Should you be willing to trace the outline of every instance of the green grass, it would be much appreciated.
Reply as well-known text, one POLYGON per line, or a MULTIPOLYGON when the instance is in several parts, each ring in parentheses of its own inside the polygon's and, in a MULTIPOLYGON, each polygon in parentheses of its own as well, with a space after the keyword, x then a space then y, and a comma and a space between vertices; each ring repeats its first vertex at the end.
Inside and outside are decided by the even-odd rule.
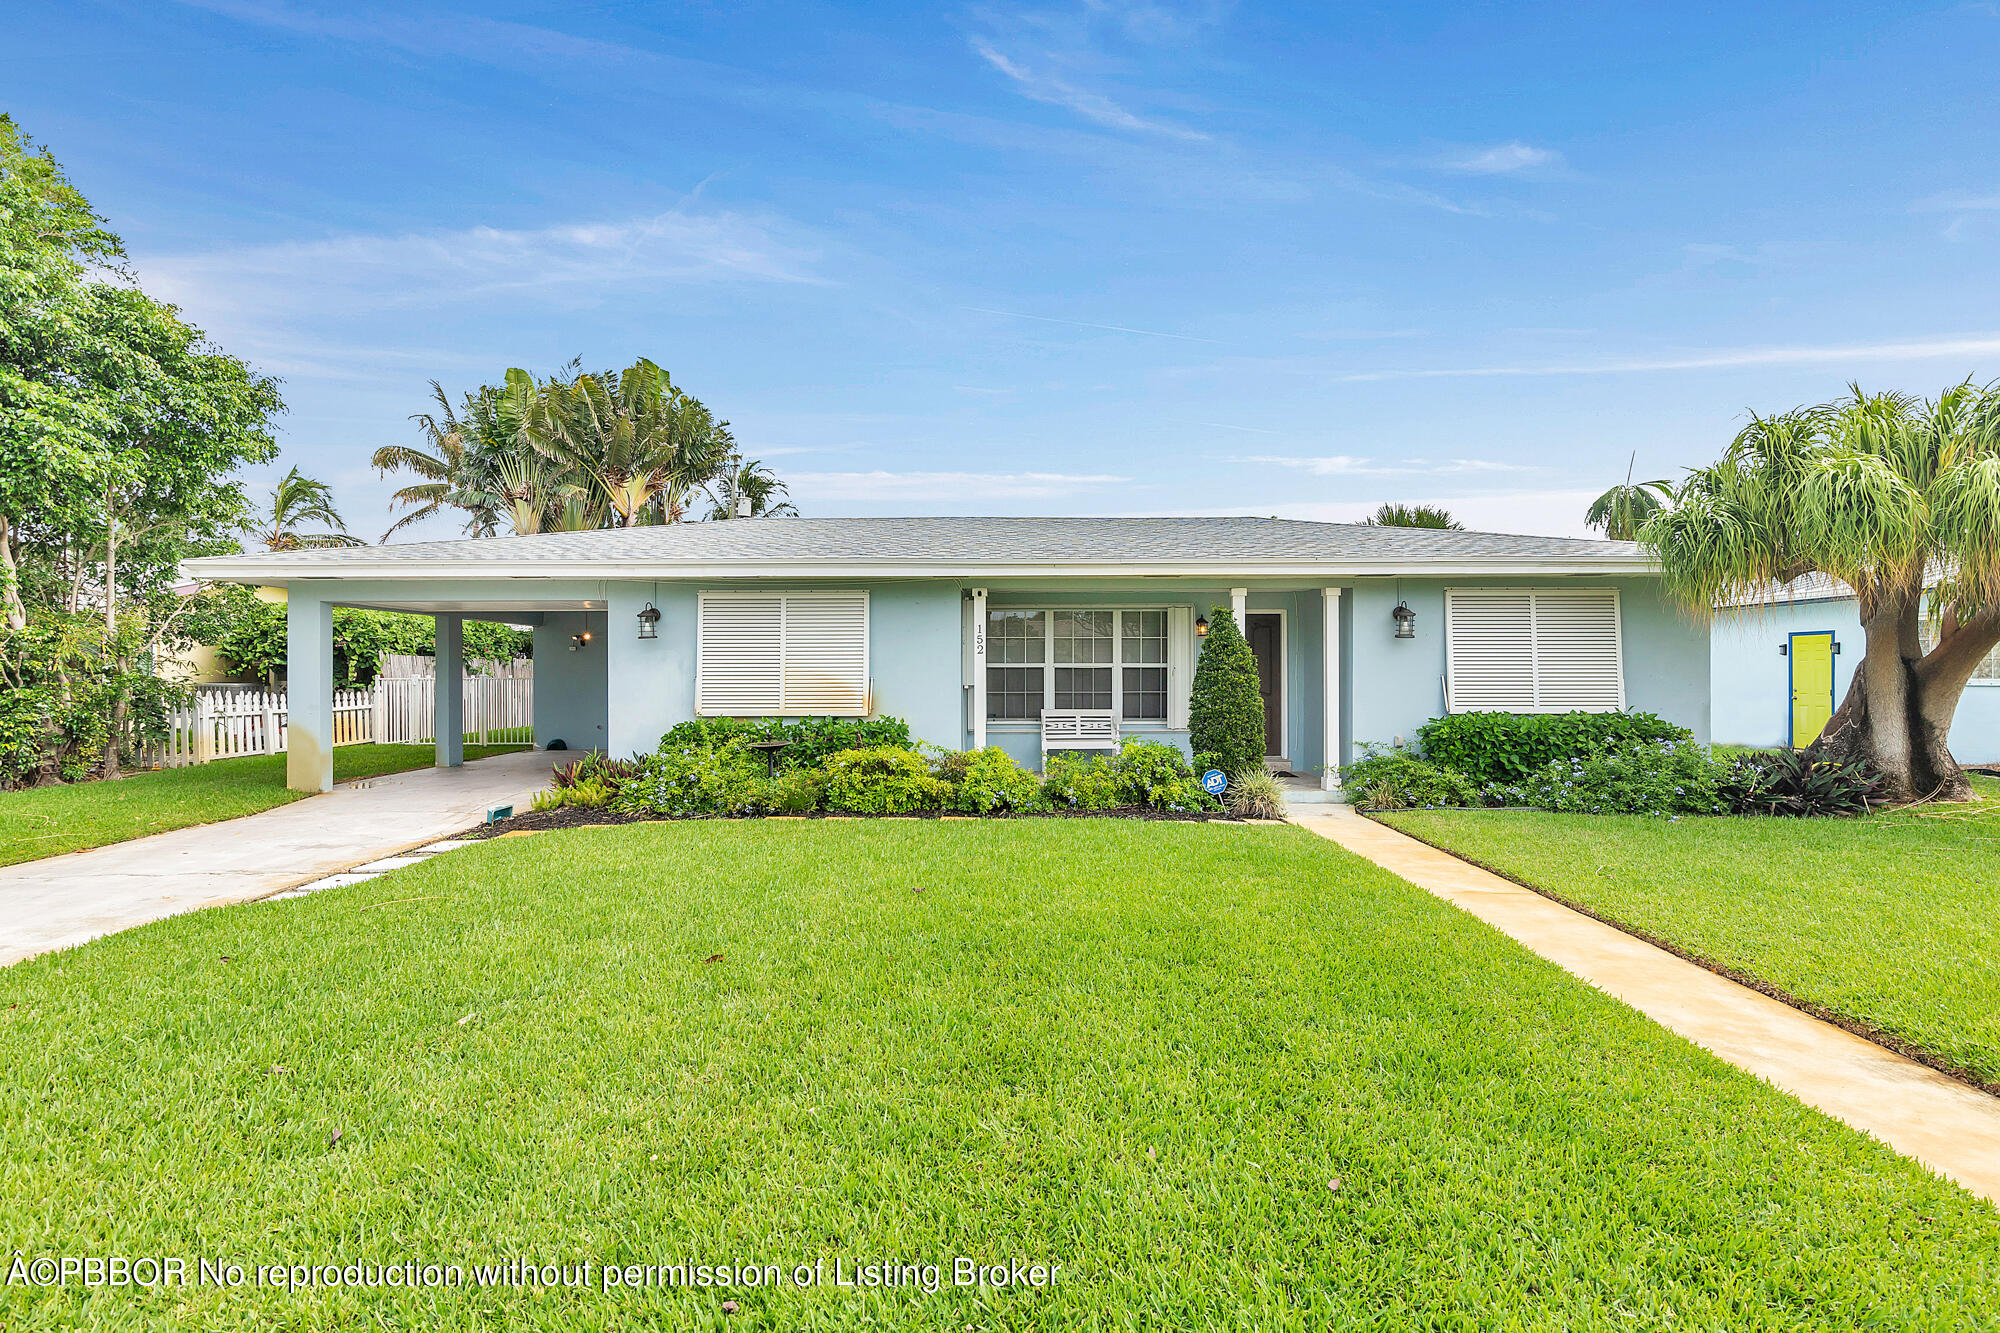
MULTIPOLYGON (((0 793, 0 866, 109 844, 164 831, 238 817, 282 805, 307 795, 284 787, 286 755, 280 754, 217 761, 183 768, 140 773, 126 778, 0 793)), ((335 780, 340 781, 426 767, 434 761, 433 746, 357 744, 334 749, 335 780)), ((469 760, 523 748, 515 745, 465 746, 464 757, 469 760)))
POLYGON ((1384 822, 1623 924, 1662 939, 1934 1054, 1989 1084, 2000 1078, 2000 782, 1975 777, 1979 803, 1879 813, 1864 819, 1646 818, 1503 811, 1403 811, 1383 814, 1384 822))
POLYGON ((7 1333, 56 1328, 1019 1329, 1727 1329, 1993 1327, 2000 1319, 2000 1214, 1882 1147, 1707 1055, 1421 891, 1297 829, 1137 821, 906 821, 652 823, 493 840, 348 889, 178 917, 0 971, 0 1235, 25 1253, 203 1255, 248 1265, 292 1262, 803 1263, 1038 1261, 1062 1266, 1050 1289, 524 1291, 4 1290, 7 1333))

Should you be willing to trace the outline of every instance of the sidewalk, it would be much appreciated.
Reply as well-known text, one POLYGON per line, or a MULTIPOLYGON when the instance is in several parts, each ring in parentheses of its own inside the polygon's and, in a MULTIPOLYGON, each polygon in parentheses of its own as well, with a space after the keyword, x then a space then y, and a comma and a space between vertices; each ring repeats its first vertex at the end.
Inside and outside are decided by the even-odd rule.
POLYGON ((0 966, 182 912, 254 899, 450 835, 479 822, 488 808, 506 803, 523 809, 560 755, 525 750, 471 762, 458 769, 426 769, 353 781, 327 793, 239 819, 182 829, 104 847, 0 868, 0 966))
POLYGON ((2000 1202, 2000 1100, 1781 1003, 1356 813, 1347 805, 1297 809, 1291 820, 1483 920, 1561 967, 1720 1057, 1931 1168, 1990 1201, 2000 1202))

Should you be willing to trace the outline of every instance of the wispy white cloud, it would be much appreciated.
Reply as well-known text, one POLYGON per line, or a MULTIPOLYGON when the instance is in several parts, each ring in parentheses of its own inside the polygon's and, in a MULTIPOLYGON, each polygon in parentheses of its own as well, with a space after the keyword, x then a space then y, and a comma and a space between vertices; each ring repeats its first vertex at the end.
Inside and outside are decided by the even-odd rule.
POLYGON ((676 212, 617 222, 574 223, 526 231, 481 227, 452 232, 381 235, 358 234, 177 255, 140 256, 134 265, 151 290, 196 312, 314 309, 324 314, 346 314, 365 309, 469 301, 498 294, 592 301, 638 286, 727 281, 822 284, 828 281, 812 271, 818 249, 775 220, 726 212, 676 212))
POLYGON ((1203 343, 1216 343, 1217 340, 1176 333, 1144 329, 1133 327, 1074 320, 980 307, 967 306, 961 308, 973 312, 1070 326, 1079 328, 1108 331, 1203 343))
POLYGON ((1537 147, 1518 141, 1513 141, 1488 147, 1459 150, 1438 156, 1429 164, 1441 170, 1472 175, 1501 175, 1549 171, 1559 169, 1566 164, 1560 151, 1537 147))
POLYGON ((1257 455, 1236 459, 1242 463, 1271 465, 1298 469, 1316 476, 1361 476, 1485 474, 1525 472, 1539 470, 1531 466, 1484 459, 1454 459, 1439 461, 1421 459, 1387 460, 1345 455, 1319 456, 1291 456, 1257 455))
POLYGON ((1208 141, 1212 136, 1186 126, 1167 121, 1139 116, 1104 95, 1079 87, 1056 75, 1032 70, 1003 54, 983 39, 975 37, 971 39, 972 48, 992 67, 1008 78, 1022 95, 1036 101, 1065 108, 1101 125, 1116 129, 1154 134, 1195 142, 1208 141))
POLYGON ((1132 478, 1107 474, 1017 473, 985 473, 946 471, 895 472, 877 470, 848 472, 801 472, 786 476, 794 496, 816 501, 925 501, 962 505, 994 499, 1044 499, 1068 496, 1083 491, 1129 483, 1132 478))
POLYGON ((1522 365, 1388 369, 1329 375, 1330 382, 1357 383, 1397 380, 1458 378, 1577 376, 1794 365, 1854 365, 1872 362, 1903 362, 1941 359, 1987 357, 2000 353, 2000 333, 1879 343, 1735 348, 1680 355, 1522 365))

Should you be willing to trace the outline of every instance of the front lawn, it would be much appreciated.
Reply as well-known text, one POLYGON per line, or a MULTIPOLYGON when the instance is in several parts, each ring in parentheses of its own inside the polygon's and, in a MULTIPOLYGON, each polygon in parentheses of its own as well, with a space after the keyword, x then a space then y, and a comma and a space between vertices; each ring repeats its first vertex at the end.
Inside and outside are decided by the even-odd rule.
POLYGON ((2000 1219, 1991 1207, 1688 1044, 1431 896, 1295 828, 1119 821, 771 821, 647 823, 495 839, 368 882, 301 898, 183 915, 0 971, 0 1237, 23 1254, 200 1255, 236 1264, 459 1263, 782 1265, 776 1285, 697 1289, 564 1289, 214 1288, 6 1291, 8 1333, 47 1328, 978 1328, 1786 1329, 1991 1327, 2000 1320, 2000 1219), (956 1258, 1061 1265, 1046 1289, 949 1286, 956 1258), (881 1262, 943 1265, 941 1290, 831 1286, 881 1262), (819 1264, 827 1286, 796 1287, 796 1266, 819 1264))
MULTIPOLYGON (((124 778, 0 793, 0 866, 118 842, 150 834, 247 815, 300 799, 306 794, 285 788, 285 754, 224 760, 182 768, 140 773, 124 778)), ((434 748, 429 745, 356 744, 334 749, 335 781, 343 781, 424 767, 434 762, 434 748)), ((520 745, 465 745, 466 760, 526 748, 520 745)))
POLYGON ((2000 781, 1975 777, 1979 803, 1878 813, 1863 819, 1680 818, 1575 815, 1509 810, 1383 812, 1383 822, 1585 908, 1926 1051, 1991 1086, 2000 1080, 2000 781))

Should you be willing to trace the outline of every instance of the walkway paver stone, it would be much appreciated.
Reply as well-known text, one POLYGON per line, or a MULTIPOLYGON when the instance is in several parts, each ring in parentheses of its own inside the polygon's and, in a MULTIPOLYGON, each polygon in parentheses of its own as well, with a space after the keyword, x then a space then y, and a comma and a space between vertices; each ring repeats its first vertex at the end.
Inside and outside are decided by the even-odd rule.
POLYGON ((2000 1203, 2000 1100, 1356 813, 1345 805, 1294 809, 1291 820, 1476 916, 1573 974, 1713 1053, 1996 1203, 2000 1203))
POLYGON ((481 759, 453 769, 428 768, 367 779, 258 814, 0 868, 0 966, 177 913, 263 898, 318 881, 443 838, 477 824, 492 805, 511 803, 524 809, 561 754, 523 750, 481 759))

